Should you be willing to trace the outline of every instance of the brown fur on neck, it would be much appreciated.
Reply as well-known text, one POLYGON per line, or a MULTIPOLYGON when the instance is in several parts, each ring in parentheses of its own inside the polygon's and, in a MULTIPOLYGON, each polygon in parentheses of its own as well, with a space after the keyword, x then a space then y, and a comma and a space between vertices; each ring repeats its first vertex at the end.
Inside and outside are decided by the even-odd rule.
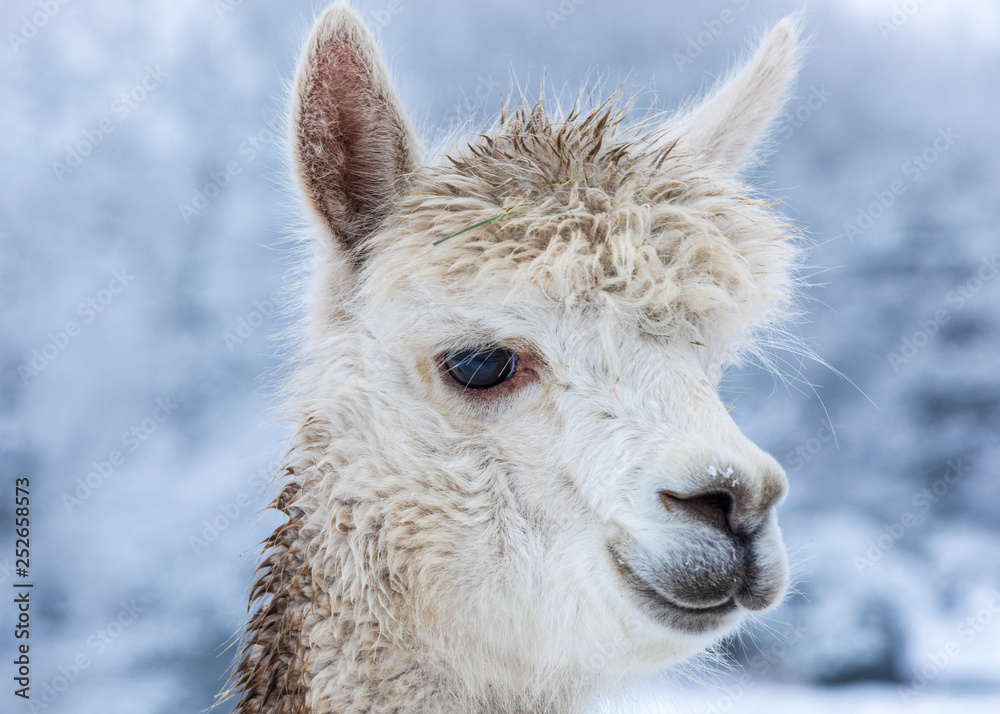
POLYGON ((239 714, 308 714, 306 696, 309 685, 306 662, 309 655, 308 641, 304 641, 304 625, 312 608, 312 579, 301 541, 304 511, 294 504, 302 486, 294 479, 294 471, 290 467, 285 473, 293 478, 270 506, 286 514, 289 520, 275 530, 265 542, 265 555, 257 571, 259 576, 251 591, 250 605, 260 604, 248 623, 246 639, 241 652, 241 659, 232 677, 233 689, 241 696, 235 711, 239 714))

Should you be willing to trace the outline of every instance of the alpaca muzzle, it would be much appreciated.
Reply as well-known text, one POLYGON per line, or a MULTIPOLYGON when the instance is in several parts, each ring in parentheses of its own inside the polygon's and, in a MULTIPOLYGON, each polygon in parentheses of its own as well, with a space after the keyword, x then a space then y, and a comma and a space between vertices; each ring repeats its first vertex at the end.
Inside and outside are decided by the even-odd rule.
POLYGON ((655 619, 674 628, 691 632, 704 632, 732 625, 742 614, 767 610, 778 602, 787 588, 787 563, 774 508, 785 492, 785 474, 768 457, 737 463, 734 459, 723 466, 699 466, 687 472, 697 474, 696 486, 682 490, 662 489, 657 494, 665 514, 664 533, 671 532, 655 545, 636 540, 615 549, 625 581, 639 597, 643 608, 655 619))
POLYGON ((703 632, 732 626, 744 613, 766 611, 780 600, 787 586, 787 567, 776 516, 772 510, 752 533, 737 534, 720 526, 725 516, 713 507, 697 514, 704 522, 692 526, 669 548, 655 553, 635 541, 611 547, 621 574, 629 588, 637 595, 642 609, 656 621, 682 631, 703 632))

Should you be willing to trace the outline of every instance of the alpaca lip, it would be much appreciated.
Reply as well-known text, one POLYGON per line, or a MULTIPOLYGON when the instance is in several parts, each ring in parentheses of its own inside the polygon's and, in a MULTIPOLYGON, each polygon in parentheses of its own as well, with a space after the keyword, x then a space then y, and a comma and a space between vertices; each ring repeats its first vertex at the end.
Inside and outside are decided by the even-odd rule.
POLYGON ((728 623, 730 615, 739 609, 733 596, 722 603, 705 607, 694 607, 677 603, 636 573, 636 571, 625 562, 624 558, 614 555, 619 572, 632 592, 639 596, 642 608, 656 621, 675 629, 693 633, 701 633, 716 629, 728 623))
POLYGON ((700 608, 682 605, 668 598, 652 586, 635 576, 642 584, 632 583, 633 590, 641 596, 646 606, 656 620, 675 628, 695 633, 705 632, 719 627, 726 623, 727 617, 739 608, 734 599, 730 598, 721 604, 700 608))
POLYGON ((731 598, 720 604, 703 607, 694 607, 680 604, 661 594, 653 589, 651 594, 661 600, 671 608, 696 615, 709 614, 722 614, 730 612, 736 608, 735 600, 731 598))

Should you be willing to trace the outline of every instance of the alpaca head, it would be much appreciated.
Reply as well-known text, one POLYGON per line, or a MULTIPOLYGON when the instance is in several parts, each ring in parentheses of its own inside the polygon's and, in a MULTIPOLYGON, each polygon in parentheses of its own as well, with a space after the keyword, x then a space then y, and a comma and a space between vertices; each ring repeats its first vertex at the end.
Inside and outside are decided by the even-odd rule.
MULTIPOLYGON (((782 102, 796 65, 796 32, 784 21, 764 40, 754 57, 702 103, 683 112, 628 127, 624 111, 608 103, 559 115, 538 105, 511 109, 494 127, 454 145, 439 157, 424 157, 367 29, 345 5, 335 5, 318 20, 298 71, 292 115, 292 150, 298 184, 319 225, 298 402, 302 444, 313 453, 296 486, 313 598, 329 598, 331 617, 348 610, 378 623, 379 636, 478 694, 546 688, 553 682, 593 682, 675 663, 734 629, 745 615, 773 607, 785 591, 788 569, 773 508, 787 489, 783 469, 737 429, 716 391, 725 366, 751 351, 787 310, 797 255, 789 226, 739 181, 782 102)), ((342 625, 317 623, 309 638, 312 647, 335 646, 342 625)), ((332 654, 313 670, 314 682, 337 677, 332 654)))

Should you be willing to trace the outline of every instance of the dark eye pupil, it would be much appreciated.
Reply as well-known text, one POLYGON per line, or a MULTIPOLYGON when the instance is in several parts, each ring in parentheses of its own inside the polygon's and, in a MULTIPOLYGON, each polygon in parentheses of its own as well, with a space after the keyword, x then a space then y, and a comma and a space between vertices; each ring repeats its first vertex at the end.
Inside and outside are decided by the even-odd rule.
POLYGON ((497 385, 508 379, 514 371, 516 364, 516 355, 508 350, 498 348, 496 349, 460 351, 449 356, 444 363, 444 367, 454 379, 467 388, 476 389, 486 389, 497 385))

